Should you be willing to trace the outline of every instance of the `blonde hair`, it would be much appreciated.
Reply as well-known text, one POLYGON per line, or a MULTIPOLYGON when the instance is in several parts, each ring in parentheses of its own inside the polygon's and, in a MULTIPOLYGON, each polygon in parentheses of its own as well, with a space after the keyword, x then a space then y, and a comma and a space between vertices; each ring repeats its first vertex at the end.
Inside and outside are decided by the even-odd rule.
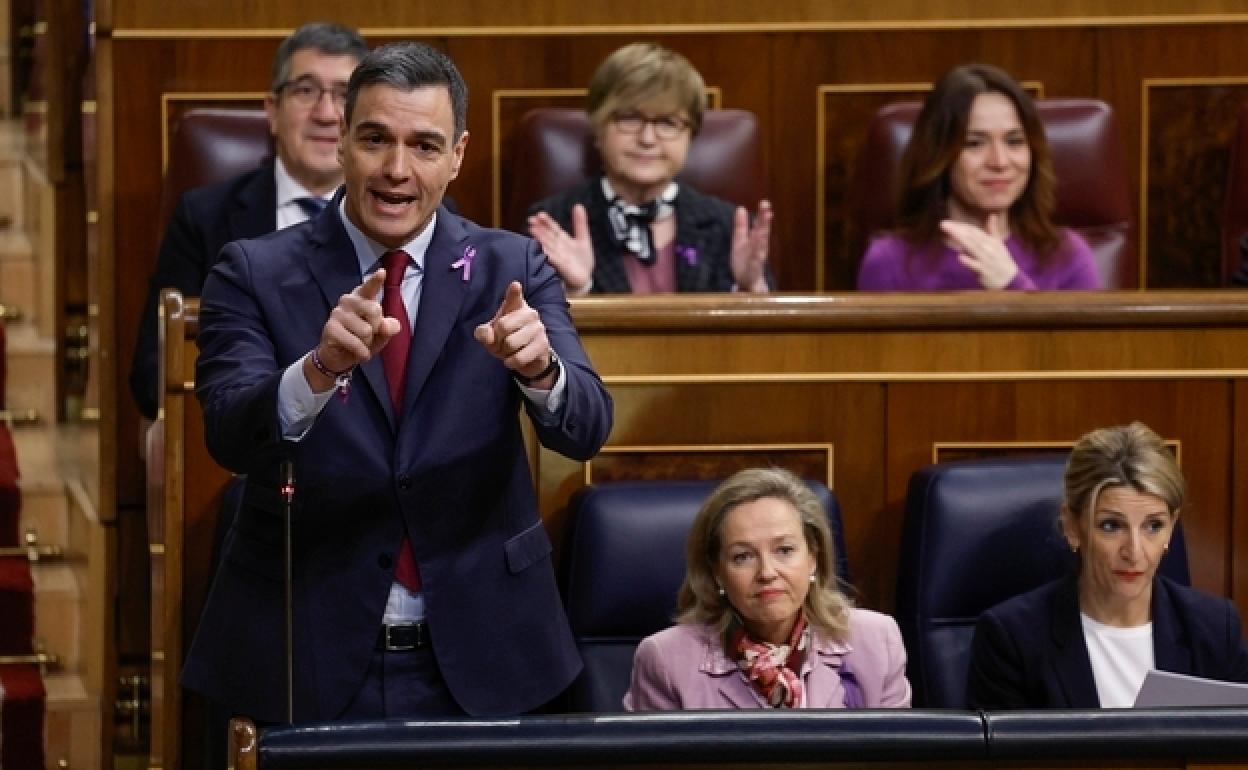
POLYGON ((1064 480, 1066 506, 1074 520, 1078 520, 1093 510, 1101 492, 1110 487, 1127 486, 1140 493, 1156 496, 1166 504, 1172 518, 1177 515, 1185 500, 1186 483, 1174 457, 1157 434, 1139 421, 1123 426, 1116 426, 1090 431, 1077 441, 1067 462, 1064 480))
POLYGON ((725 597, 720 596, 713 569, 720 557, 722 525, 728 513, 740 505, 764 498, 774 498, 791 504, 800 519, 806 542, 816 561, 816 578, 811 585, 804 604, 805 615, 810 625, 831 639, 843 639, 848 634, 850 601, 840 590, 835 572, 836 556, 826 512, 806 483, 789 471, 777 468, 757 468, 740 471, 719 485, 699 510, 692 525, 686 546, 686 575, 679 591, 676 622, 711 625, 721 634, 727 627, 734 611, 725 597))
POLYGON ((587 105, 587 111, 596 134, 600 132, 613 114, 635 108, 647 102, 656 101, 670 104, 673 109, 685 112, 694 135, 700 131, 705 103, 705 86, 703 78, 683 55, 652 43, 634 43, 618 49, 608 56, 598 68, 590 81, 587 105))

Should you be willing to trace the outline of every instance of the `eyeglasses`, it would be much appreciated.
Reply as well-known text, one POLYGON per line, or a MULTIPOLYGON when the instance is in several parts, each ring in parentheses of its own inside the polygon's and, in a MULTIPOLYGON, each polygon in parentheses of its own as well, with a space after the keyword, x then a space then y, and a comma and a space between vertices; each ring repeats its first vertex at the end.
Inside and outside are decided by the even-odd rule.
POLYGON ((653 126, 655 134, 662 139, 673 139, 678 137, 689 128, 690 122, 676 115, 665 115, 650 117, 634 112, 612 114, 611 121, 620 132, 626 134, 640 134, 647 124, 653 126))
POLYGON ((285 91, 291 100, 301 107, 309 108, 319 104, 326 93, 330 94, 333 105, 341 110, 345 105, 347 94, 347 89, 345 85, 337 84, 327 87, 320 84, 316 79, 305 77, 284 82, 274 90, 279 93, 285 91))

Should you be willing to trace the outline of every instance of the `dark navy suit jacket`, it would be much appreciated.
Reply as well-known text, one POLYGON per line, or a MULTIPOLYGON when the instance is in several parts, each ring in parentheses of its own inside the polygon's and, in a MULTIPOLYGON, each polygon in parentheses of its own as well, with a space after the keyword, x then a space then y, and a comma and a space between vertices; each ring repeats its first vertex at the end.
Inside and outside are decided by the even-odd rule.
MULTIPOLYGON (((973 639, 967 691, 968 706, 979 709, 1018 708, 1096 708, 1100 706, 1080 619, 1076 579, 1072 576, 1050 583, 997 605, 980 616, 973 639)), ((1240 617, 1232 603, 1158 576, 1153 580, 1152 613, 1155 664, 1158 669, 1219 680, 1248 682, 1248 651, 1244 644, 1240 617)))
MULTIPOLYGON (((675 244, 692 249, 696 257, 691 260, 677 253, 677 290, 681 292, 720 292, 732 290, 734 283, 731 267, 731 246, 735 206, 727 201, 701 193, 682 183, 674 203, 677 226, 675 244)), ((578 203, 585 206, 595 255, 592 293, 629 293, 631 289, 623 261, 624 256, 614 238, 608 214, 609 205, 602 191, 600 180, 596 178, 590 182, 544 199, 533 206, 530 213, 544 210, 571 234, 571 209, 578 203)))
POLYGON ((230 241, 258 237, 276 229, 276 185, 273 160, 227 181, 190 189, 181 196, 162 240, 155 270, 150 280, 130 373, 130 388, 142 415, 155 419, 158 402, 158 346, 157 312, 162 288, 177 288, 185 297, 199 296, 203 285, 222 247, 230 241))
POLYGON ((183 683, 239 712, 267 721, 284 720, 282 533, 278 487, 279 462, 293 457, 297 475, 294 518, 295 720, 334 719, 360 686, 377 638, 405 526, 421 571, 433 651, 447 685, 460 706, 473 715, 515 714, 533 709, 563 691, 581 668, 554 583, 550 543, 540 517, 517 412, 530 406, 508 371, 473 338, 474 327, 493 318, 510 281, 521 281, 528 303, 538 311, 567 374, 566 402, 554 419, 533 420, 541 444, 575 460, 587 460, 604 444, 612 423, 612 400, 588 360, 570 320, 560 281, 532 239, 480 227, 441 208, 428 252, 402 410, 394 413, 378 356, 358 368, 347 399, 333 398, 300 442, 281 440, 276 403, 282 370, 314 347, 332 307, 361 281, 359 264, 335 204, 313 220, 259 239, 228 244, 203 289, 196 380, 209 450, 222 466, 248 476, 244 501, 224 545, 223 558, 183 672, 183 683), (475 248, 469 281, 455 262, 475 248))

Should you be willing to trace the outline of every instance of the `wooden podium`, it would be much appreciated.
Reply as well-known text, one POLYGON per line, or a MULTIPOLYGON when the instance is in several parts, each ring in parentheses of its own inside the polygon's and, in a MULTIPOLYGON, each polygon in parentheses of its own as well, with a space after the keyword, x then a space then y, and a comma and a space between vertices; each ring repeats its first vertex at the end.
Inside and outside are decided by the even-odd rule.
MULTIPOLYGON (((928 463, 973 456, 1066 450, 1080 434, 1097 427, 1142 419, 1175 446, 1190 486, 1191 507, 1183 513, 1194 586, 1231 598, 1248 617, 1248 567, 1248 524, 1248 366, 1248 294, 1237 292, 1131 292, 1109 293, 700 296, 593 298, 573 301, 573 316, 589 354, 615 399, 615 426, 607 447, 589 463, 574 462, 533 445, 530 453, 543 516, 558 549, 565 529, 566 501, 578 488, 597 480, 629 478, 714 478, 749 465, 778 464, 827 482, 842 504, 847 549, 863 605, 891 611, 906 483, 914 470, 928 463)), ((162 448, 149 454, 153 527, 153 766, 180 768, 180 742, 192 743, 185 708, 195 705, 176 688, 176 676, 206 595, 213 526, 227 474, 210 461, 203 444, 201 414, 192 393, 198 304, 172 295, 166 296, 162 448)))

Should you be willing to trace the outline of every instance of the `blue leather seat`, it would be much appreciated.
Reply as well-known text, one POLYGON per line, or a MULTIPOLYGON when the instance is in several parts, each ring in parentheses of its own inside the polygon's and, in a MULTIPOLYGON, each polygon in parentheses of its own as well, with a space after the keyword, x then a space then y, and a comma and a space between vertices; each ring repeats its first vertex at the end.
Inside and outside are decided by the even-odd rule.
MULTIPOLYGON (((565 598, 568 617, 586 668, 570 689, 567 706, 572 711, 619 711, 629 682, 634 652, 641 639, 672 624, 678 590, 685 573, 684 550, 688 532, 697 511, 719 482, 709 481, 612 481, 585 488, 570 501, 569 542, 563 558, 565 598)), ((834 495, 822 483, 810 481, 810 485, 827 509, 837 552, 837 576, 848 583, 849 576, 841 530, 840 511, 834 495)))
MULTIPOLYGON (((912 475, 908 490, 899 567, 896 615, 908 653, 908 677, 913 687, 915 707, 963 707, 971 641, 978 615, 996 604, 1058 578, 1074 567, 1074 559, 1057 523, 1062 497, 1066 454, 952 462, 924 467, 912 475)), ((1181 524, 1159 569, 1163 574, 1186 585, 1190 581, 1181 524)))

